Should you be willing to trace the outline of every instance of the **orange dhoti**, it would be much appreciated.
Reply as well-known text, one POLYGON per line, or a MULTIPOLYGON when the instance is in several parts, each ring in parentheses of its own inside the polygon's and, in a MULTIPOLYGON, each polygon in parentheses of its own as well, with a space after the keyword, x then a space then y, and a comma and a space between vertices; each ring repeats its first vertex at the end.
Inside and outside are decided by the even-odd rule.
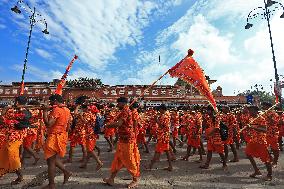
POLYGON ((262 162, 267 163, 267 162, 271 162, 271 157, 268 150, 267 145, 263 144, 253 143, 248 143, 245 150, 246 155, 258 158, 260 158, 262 162))
POLYGON ((278 138, 280 137, 277 136, 275 137, 267 137, 267 141, 269 148, 270 146, 272 150, 279 151, 280 150, 279 145, 278 138))
POLYGON ((31 148, 33 143, 37 140, 37 135, 35 134, 32 134, 28 135, 24 138, 23 145, 24 148, 31 148))
POLYGON ((140 177, 140 156, 138 148, 136 143, 134 142, 125 143, 121 142, 118 142, 116 152, 111 167, 111 172, 113 173, 118 171, 122 168, 125 167, 128 171, 133 177, 140 177))
POLYGON ((167 143, 157 142, 155 149, 155 152, 160 153, 162 153, 166 151, 170 151, 168 150, 170 149, 169 142, 167 143))
POLYGON ((188 143, 187 144, 192 147, 195 148, 200 148, 201 146, 201 139, 202 138, 198 137, 195 139, 191 137, 188 137, 188 143))
POLYGON ((224 153, 224 145, 221 143, 215 143, 209 140, 207 143, 207 150, 210 151, 215 152, 220 154, 224 153))
POLYGON ((115 133, 116 129, 114 128, 105 128, 104 133, 104 137, 110 137, 115 135, 115 133))
POLYGON ((67 132, 64 132, 60 133, 53 133, 49 134, 46 140, 44 147, 44 151, 45 159, 47 159, 57 154, 61 157, 64 157, 66 152, 66 148, 67 144, 68 136, 67 132))
POLYGON ((5 142, 2 146, 1 144, 0 153, 0 177, 7 173, 14 172, 20 169, 21 167, 21 162, 19 154, 19 150, 22 143, 22 141, 15 141, 13 142, 5 142))

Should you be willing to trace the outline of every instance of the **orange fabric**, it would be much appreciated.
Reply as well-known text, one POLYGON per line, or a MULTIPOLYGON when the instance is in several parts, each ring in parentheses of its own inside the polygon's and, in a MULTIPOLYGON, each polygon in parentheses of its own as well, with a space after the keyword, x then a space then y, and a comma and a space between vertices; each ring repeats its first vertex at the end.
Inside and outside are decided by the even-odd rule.
POLYGON ((204 119, 204 120, 206 127, 205 133, 208 140, 208 143, 210 143, 218 145, 223 144, 219 131, 217 131, 211 136, 208 136, 210 132, 214 129, 218 129, 219 130, 220 128, 220 118, 218 115, 215 119, 215 121, 208 115, 206 115, 204 119))
POLYGON ((96 121, 96 114, 94 114, 91 112, 86 112, 83 114, 84 120, 84 124, 86 132, 86 136, 85 136, 87 151, 90 152, 94 150, 98 136, 94 131, 94 124, 96 121))
POLYGON ((157 143, 161 143, 168 144, 170 140, 170 121, 171 117, 169 112, 168 111, 166 112, 159 117, 159 125, 157 131, 157 143))
POLYGON ((56 119, 55 124, 49 128, 48 133, 48 135, 44 146, 44 150, 45 158, 47 159, 57 154, 61 157, 65 157, 64 156, 66 152, 67 141, 68 139, 67 126, 71 116, 69 108, 65 108, 55 107, 51 113, 50 112, 50 117, 56 119))
MULTIPOLYGON (((105 125, 106 125, 113 122, 115 118, 117 115, 117 111, 114 109, 112 110, 111 111, 106 113, 105 118, 106 116, 105 125)), ((115 136, 116 130, 115 128, 104 128, 104 137, 108 137, 115 136)))
POLYGON ((280 145, 279 147, 278 137, 268 137, 267 139, 268 147, 269 147, 273 150, 278 151, 280 151, 280 145))
POLYGON ((162 153, 166 151, 169 151, 170 145, 169 147, 169 143, 164 143, 158 142, 155 147, 155 152, 160 153, 162 153))
POLYGON ((75 127, 71 132, 69 138, 71 147, 75 147, 77 145, 86 145, 86 134, 85 123, 86 125, 85 116, 86 116, 85 113, 82 113, 82 116, 80 113, 78 116, 77 114, 75 119, 77 120, 75 127))
MULTIPOLYGON (((249 129, 250 135, 251 133, 251 138, 249 142, 250 143, 262 144, 263 146, 267 146, 267 144, 266 133, 264 132, 260 132, 253 129, 249 129)), ((262 117, 260 117, 254 121, 251 125, 253 125, 253 127, 266 126, 267 124, 266 120, 262 117)), ((253 119, 252 117, 251 120, 253 119)))
POLYGON ((64 157, 66 153, 67 142, 68 140, 68 136, 67 132, 64 132, 60 133, 53 133, 49 134, 44 145, 44 153, 45 159, 47 159, 55 155, 59 155, 60 157, 64 157))
POLYGON ((255 158, 260 158, 262 162, 266 163, 267 162, 271 162, 271 157, 266 146, 263 145, 258 143, 248 143, 246 147, 245 152, 248 156, 257 157, 255 158))
POLYGON ((124 143, 119 141, 117 145, 116 153, 115 154, 114 159, 111 166, 111 173, 119 171, 121 168, 125 167, 128 171, 133 177, 140 177, 140 156, 138 148, 135 142, 124 143))
POLYGON ((181 79, 189 83, 195 87, 200 93, 204 95, 217 112, 217 108, 215 100, 212 94, 209 86, 202 69, 195 60, 191 57, 187 56, 168 71, 171 77, 176 77, 181 79))
POLYGON ((7 173, 13 172, 20 169, 21 167, 21 162, 19 154, 20 154, 19 150, 22 143, 22 141, 14 141, 12 142, 6 142, 1 146, 0 151, 0 177, 7 173))
POLYGON ((128 106, 125 106, 121 111, 118 116, 117 119, 120 120, 120 118, 123 122, 121 126, 117 128, 118 136, 120 141, 123 142, 123 141, 127 143, 130 141, 134 141, 136 140, 136 136, 134 132, 133 121, 132 113, 128 106))
POLYGON ((190 126, 189 124, 188 133, 188 145, 193 146, 191 147, 199 148, 200 146, 202 130, 202 114, 198 112, 193 116, 192 117, 190 126))
POLYGON ((215 144, 211 142, 213 141, 209 141, 208 143, 207 141, 207 150, 210 151, 218 153, 224 153, 224 145, 222 144, 215 144))

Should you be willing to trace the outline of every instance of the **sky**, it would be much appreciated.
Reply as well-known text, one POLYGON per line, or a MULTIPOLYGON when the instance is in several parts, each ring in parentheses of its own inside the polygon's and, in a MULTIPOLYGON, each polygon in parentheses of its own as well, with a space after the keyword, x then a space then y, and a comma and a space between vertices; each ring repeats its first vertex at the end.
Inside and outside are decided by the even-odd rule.
MULTIPOLYGON (((249 30, 245 30, 248 15, 254 8, 264 6, 263 0, 126 0, 30 0, 26 0, 30 7, 36 7, 36 11, 47 21, 50 34, 46 35, 41 32, 45 26, 38 21, 33 30, 30 47, 25 81, 49 81, 60 78, 64 72, 66 67, 75 54, 79 55, 79 60, 75 62, 70 72, 69 79, 81 77, 100 78, 104 84, 112 85, 121 84, 150 84, 185 56, 189 48, 195 51, 194 57, 210 78, 218 81, 210 87, 214 90, 218 86, 222 86, 224 95, 233 95, 251 88, 254 84, 262 85, 266 91, 270 92, 275 77, 267 23, 261 16, 262 10, 258 9, 250 14, 259 16, 248 21, 254 25, 249 30)), ((24 4, 20 4, 21 14, 15 14, 10 9, 16 4, 17 0, 0 0, 0 81, 5 84, 15 81, 20 81, 23 67, 29 32, 29 17, 28 8, 24 4)), ((279 17, 284 12, 284 8, 276 4, 271 7, 271 11, 276 9, 270 19, 275 54, 279 75, 284 74, 284 20, 279 17)), ((176 80, 166 76, 158 84, 174 84, 176 80)), ((284 0, 277 1, 284 4, 284 0)))

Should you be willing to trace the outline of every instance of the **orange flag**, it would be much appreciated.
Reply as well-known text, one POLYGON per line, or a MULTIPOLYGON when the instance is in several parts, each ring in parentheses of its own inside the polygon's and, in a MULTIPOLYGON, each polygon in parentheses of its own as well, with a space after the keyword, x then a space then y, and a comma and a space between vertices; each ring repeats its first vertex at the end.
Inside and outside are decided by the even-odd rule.
POLYGON ((197 62, 190 56, 187 56, 168 71, 171 77, 175 77, 179 78, 188 83, 192 85, 203 95, 204 95, 209 102, 213 107, 216 112, 218 111, 216 103, 204 74, 203 71, 197 62))
POLYGON ((72 66, 76 59, 78 59, 78 57, 76 54, 74 57, 68 65, 65 71, 65 72, 62 77, 61 80, 57 86, 55 93, 56 94, 62 95, 62 91, 64 86, 65 86, 67 76, 68 76, 69 71, 70 71, 72 66))

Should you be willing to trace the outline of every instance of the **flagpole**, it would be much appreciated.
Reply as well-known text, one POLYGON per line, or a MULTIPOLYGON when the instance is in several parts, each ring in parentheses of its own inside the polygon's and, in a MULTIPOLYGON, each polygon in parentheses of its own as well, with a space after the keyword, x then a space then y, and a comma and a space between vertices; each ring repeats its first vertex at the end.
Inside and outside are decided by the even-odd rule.
POLYGON ((170 70, 168 70, 156 80, 147 88, 144 90, 142 94, 141 94, 131 102, 129 106, 132 106, 136 101, 137 103, 138 98, 142 97, 146 92, 150 89, 160 80, 166 75, 168 74, 170 70))

